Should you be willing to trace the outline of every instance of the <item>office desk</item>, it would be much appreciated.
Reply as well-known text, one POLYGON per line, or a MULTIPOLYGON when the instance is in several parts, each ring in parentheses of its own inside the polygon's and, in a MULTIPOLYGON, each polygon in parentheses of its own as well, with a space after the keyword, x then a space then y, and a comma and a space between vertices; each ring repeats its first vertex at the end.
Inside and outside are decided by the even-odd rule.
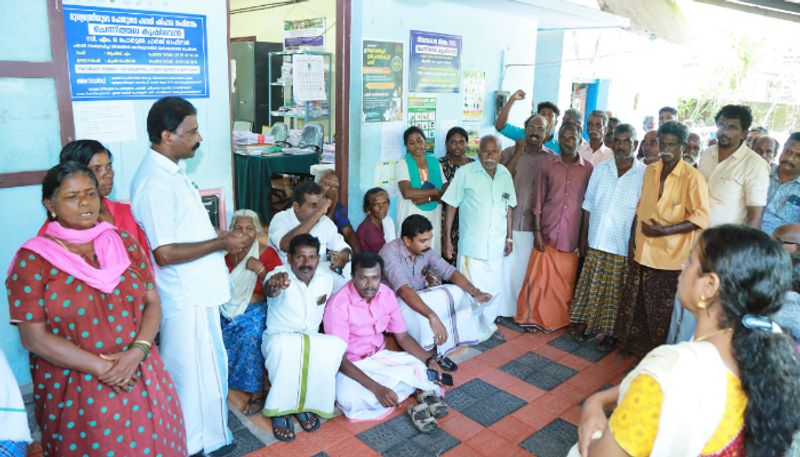
POLYGON ((234 170, 236 194, 236 209, 253 209, 259 216, 263 223, 269 223, 271 218, 270 209, 270 199, 272 190, 271 177, 273 173, 302 174, 310 175, 310 167, 318 162, 317 154, 311 153, 300 155, 248 156, 234 154, 234 170))

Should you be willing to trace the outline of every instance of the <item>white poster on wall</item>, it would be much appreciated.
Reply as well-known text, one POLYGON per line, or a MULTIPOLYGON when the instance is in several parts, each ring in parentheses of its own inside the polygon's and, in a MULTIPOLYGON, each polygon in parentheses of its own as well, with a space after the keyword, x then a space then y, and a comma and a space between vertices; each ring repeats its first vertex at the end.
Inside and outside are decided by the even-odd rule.
POLYGON ((73 111, 76 139, 93 139, 103 143, 133 141, 137 140, 137 132, 133 100, 115 100, 113 101, 95 101, 73 102, 73 111))
POLYGON ((298 102, 313 101, 326 101, 324 66, 323 55, 306 55, 298 54, 293 56, 293 77, 292 82, 294 99, 298 102))

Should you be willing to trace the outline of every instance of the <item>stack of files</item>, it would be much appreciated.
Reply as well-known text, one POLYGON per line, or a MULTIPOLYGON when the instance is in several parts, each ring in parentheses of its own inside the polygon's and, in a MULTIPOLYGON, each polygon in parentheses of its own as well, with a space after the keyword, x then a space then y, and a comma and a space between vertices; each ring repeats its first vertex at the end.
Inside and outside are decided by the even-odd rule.
POLYGON ((335 163, 335 157, 336 153, 335 150, 335 144, 324 144, 321 158, 319 163, 335 163))

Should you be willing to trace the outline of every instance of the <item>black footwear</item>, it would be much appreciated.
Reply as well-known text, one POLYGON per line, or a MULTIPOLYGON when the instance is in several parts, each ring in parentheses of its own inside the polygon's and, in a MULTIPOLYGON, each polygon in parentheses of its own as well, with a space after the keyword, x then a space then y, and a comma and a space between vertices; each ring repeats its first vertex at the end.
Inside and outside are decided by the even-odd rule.
POLYGON ((614 346, 614 338, 609 335, 605 335, 603 339, 597 344, 596 348, 603 352, 609 352, 613 350, 614 346))
POLYGON ((235 453, 238 447, 235 441, 230 443, 216 450, 206 454, 207 456, 212 457, 226 457, 235 453))
POLYGON ((444 370, 449 372, 453 372, 458 370, 458 365, 448 357, 442 355, 438 355, 435 359, 438 363, 444 370))

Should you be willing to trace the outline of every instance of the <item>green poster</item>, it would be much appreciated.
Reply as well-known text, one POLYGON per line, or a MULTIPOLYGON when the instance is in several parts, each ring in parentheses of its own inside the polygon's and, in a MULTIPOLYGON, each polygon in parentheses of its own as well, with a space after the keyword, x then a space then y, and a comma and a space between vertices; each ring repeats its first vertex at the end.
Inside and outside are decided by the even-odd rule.
POLYGON ((364 123, 402 121, 403 115, 403 43, 397 42, 391 42, 364 40, 363 45, 362 68, 362 119, 364 123))
POLYGON ((436 103, 437 101, 435 97, 422 97, 410 96, 408 99, 408 124, 417 126, 426 134, 426 152, 433 153, 435 145, 436 117, 436 103))

